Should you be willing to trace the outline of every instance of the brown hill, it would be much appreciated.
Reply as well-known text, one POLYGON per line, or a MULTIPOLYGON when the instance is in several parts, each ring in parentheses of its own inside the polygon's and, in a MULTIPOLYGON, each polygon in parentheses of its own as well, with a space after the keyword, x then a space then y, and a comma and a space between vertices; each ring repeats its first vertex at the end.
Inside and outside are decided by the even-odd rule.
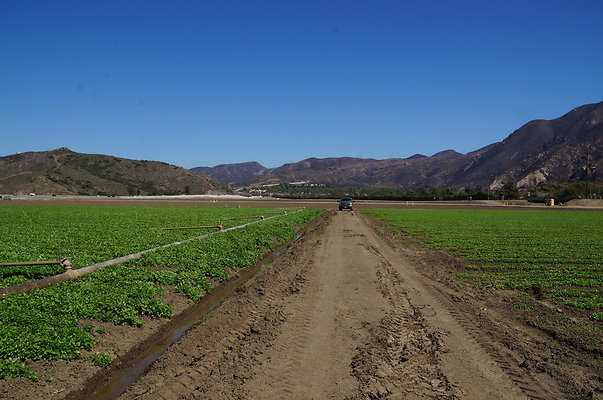
POLYGON ((0 158, 0 193, 22 194, 31 192, 43 194, 119 195, 150 195, 224 193, 232 191, 227 185, 211 177, 195 173, 183 168, 156 161, 142 161, 119 158, 106 155, 83 154, 74 152, 65 147, 51 151, 18 153, 0 158))
POLYGON ((551 120, 537 120, 529 122, 514 132, 501 142, 495 143, 466 154, 461 154, 452 150, 446 150, 429 157, 419 154, 403 159, 391 159, 379 160, 344 157, 319 159, 312 158, 270 169, 261 168, 247 169, 251 163, 223 165, 212 168, 203 168, 204 173, 222 178, 221 171, 229 171, 228 181, 239 185, 307 181, 335 186, 401 187, 412 188, 423 186, 461 188, 467 186, 487 187, 496 190, 506 182, 517 182, 520 187, 530 187, 542 182, 577 180, 585 178, 585 166, 590 162, 589 179, 601 182, 603 175, 600 166, 603 155, 603 102, 578 107, 561 117, 551 120))
POLYGON ((246 180, 252 179, 257 175, 262 173, 267 169, 257 162, 242 162, 244 163, 228 164, 224 164, 213 167, 200 167, 192 168, 191 171, 212 176, 227 183, 234 183, 246 180))

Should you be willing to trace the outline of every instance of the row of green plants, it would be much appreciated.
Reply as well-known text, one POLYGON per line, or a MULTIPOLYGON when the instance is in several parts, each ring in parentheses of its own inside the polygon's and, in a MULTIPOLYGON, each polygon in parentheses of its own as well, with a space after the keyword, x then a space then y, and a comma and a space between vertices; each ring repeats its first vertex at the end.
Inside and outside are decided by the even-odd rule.
POLYGON ((513 211, 487 210, 370 210, 369 212, 428 244, 445 250, 469 262, 467 272, 457 275, 463 279, 469 279, 480 285, 488 285, 496 288, 529 291, 537 287, 539 293, 545 293, 550 300, 558 301, 570 306, 595 311, 590 319, 599 320, 603 306, 603 213, 595 212, 513 211))
MULTIPOLYGON (((226 228, 242 224, 250 220, 228 218, 263 215, 267 217, 284 212, 279 209, 224 207, 151 207, 63 206, 2 206, 0 210, 0 218, 3 234, 0 243, 0 263, 31 261, 55 260, 60 257, 69 257, 75 268, 79 268, 177 241, 215 231, 215 229, 177 230, 159 230, 155 228, 170 227, 203 226, 221 224, 226 228)), ((62 272, 62 267, 55 265, 30 267, 1 267, 0 272, 0 288, 12 286, 29 280, 42 278, 62 272)))
MULTIPOLYGON (((213 234, 207 238, 161 249, 126 264, 110 266, 72 281, 59 283, 53 286, 23 294, 9 294, 0 300, 0 380, 22 375, 37 380, 37 375, 27 367, 28 360, 89 358, 97 365, 107 365, 113 357, 109 354, 90 355, 97 343, 92 331, 97 335, 105 332, 89 324, 83 325, 81 320, 111 322, 117 325, 142 326, 144 317, 167 318, 172 315, 172 308, 160 300, 161 295, 169 291, 179 292, 194 300, 199 299, 219 282, 226 279, 238 270, 252 265, 270 249, 294 236, 296 232, 320 214, 320 210, 301 210, 236 230, 213 234)), ((196 208, 125 208, 121 207, 89 208, 67 208, 43 208, 29 207, 26 213, 39 225, 41 220, 47 221, 47 227, 61 228, 54 212, 66 217, 89 214, 91 230, 81 233, 80 237, 96 236, 99 242, 114 244, 112 253, 90 240, 84 249, 70 248, 87 263, 115 257, 155 245, 168 243, 183 238, 183 232, 189 237, 198 235, 194 231, 165 231, 159 244, 147 228, 174 224, 180 226, 235 216, 266 214, 278 215, 282 210, 196 208), (137 226, 136 217, 145 229, 130 230, 137 226), (143 243, 136 243, 137 233, 143 243), (103 256, 92 254, 99 249, 103 256), (97 222, 103 219, 99 214, 105 215, 104 223, 97 222), (121 239, 116 241, 112 241, 113 235, 121 239), (104 225, 105 230, 100 230, 99 225, 104 225)), ((84 220, 64 218, 61 223, 67 230, 76 220, 80 230, 86 231, 84 220)), ((223 221, 225 225, 239 225, 250 220, 223 221)), ((32 232, 44 232, 42 228, 32 223, 32 232)), ((11 247, 3 240, 2 247, 11 247)), ((23 239, 13 234, 12 238, 23 239)))

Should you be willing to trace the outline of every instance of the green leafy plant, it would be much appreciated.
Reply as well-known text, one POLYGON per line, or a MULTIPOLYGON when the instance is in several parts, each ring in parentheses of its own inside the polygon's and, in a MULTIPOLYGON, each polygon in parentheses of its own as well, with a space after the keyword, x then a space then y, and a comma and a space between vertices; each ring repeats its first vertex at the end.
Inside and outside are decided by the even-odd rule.
POLYGON ((603 312, 596 312, 598 313, 593 313, 589 318, 594 321, 603 322, 603 312))
POLYGON ((109 366, 113 360, 113 356, 111 354, 107 353, 104 353, 100 354, 96 354, 92 355, 91 360, 93 361, 94 365, 105 368, 109 366))
POLYGON ((26 377, 32 380, 36 381, 40 380, 38 374, 28 368, 25 363, 17 359, 10 358, 8 359, 0 360, 0 379, 7 379, 21 377, 26 377))

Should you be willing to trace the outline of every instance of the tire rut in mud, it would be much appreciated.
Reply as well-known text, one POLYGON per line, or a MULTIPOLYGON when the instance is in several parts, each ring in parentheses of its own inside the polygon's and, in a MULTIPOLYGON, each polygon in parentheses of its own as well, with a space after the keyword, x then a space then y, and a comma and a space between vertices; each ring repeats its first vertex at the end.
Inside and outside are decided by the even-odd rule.
POLYGON ((481 322, 459 309, 457 305, 448 298, 440 291, 436 290, 434 286, 428 286, 427 289, 431 294, 441 305, 447 309, 450 314, 465 330, 478 345, 482 347, 491 358, 526 396, 528 399, 542 400, 550 398, 555 398, 556 396, 549 392, 524 369, 522 371, 521 366, 525 364, 525 358, 521 359, 513 352, 501 345, 496 343, 479 328, 481 322))
POLYGON ((349 399, 379 399, 402 395, 406 398, 428 398, 451 399, 457 398, 453 388, 439 366, 438 355, 441 351, 441 341, 438 333, 431 330, 425 325, 419 310, 410 303, 406 294, 400 285, 401 278, 388 261, 373 246, 367 246, 372 253, 384 259, 377 267, 378 286, 381 293, 389 302, 391 309, 375 328, 371 328, 371 341, 360 347, 352 362, 353 373, 360 383, 360 393, 349 399))
POLYGON ((276 356, 266 360, 266 368, 264 372, 265 376, 264 380, 270 383, 264 393, 264 398, 287 398, 291 395, 296 384, 295 377, 295 368, 303 354, 310 338, 311 318, 314 308, 314 303, 310 303, 309 307, 305 306, 308 302, 308 293, 301 293, 295 307, 295 312, 288 317, 289 329, 297 332, 296 340, 291 340, 281 341, 274 344, 272 354, 276 353, 276 356))

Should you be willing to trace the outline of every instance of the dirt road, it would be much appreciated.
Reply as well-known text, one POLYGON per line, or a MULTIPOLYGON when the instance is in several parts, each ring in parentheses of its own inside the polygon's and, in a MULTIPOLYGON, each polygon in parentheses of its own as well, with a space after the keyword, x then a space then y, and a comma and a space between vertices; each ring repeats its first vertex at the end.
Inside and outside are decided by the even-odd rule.
POLYGON ((527 359, 510 345, 491 340, 501 331, 515 331, 507 340, 521 341, 526 333, 506 324, 491 325, 485 313, 468 314, 466 301, 460 295, 417 272, 418 265, 411 250, 397 248, 372 229, 365 216, 352 212, 333 212, 323 221, 309 230, 294 247, 258 274, 207 319, 189 332, 152 365, 148 373, 122 395, 121 399, 427 399, 478 399, 569 398, 548 374, 529 371, 525 365, 527 359))

